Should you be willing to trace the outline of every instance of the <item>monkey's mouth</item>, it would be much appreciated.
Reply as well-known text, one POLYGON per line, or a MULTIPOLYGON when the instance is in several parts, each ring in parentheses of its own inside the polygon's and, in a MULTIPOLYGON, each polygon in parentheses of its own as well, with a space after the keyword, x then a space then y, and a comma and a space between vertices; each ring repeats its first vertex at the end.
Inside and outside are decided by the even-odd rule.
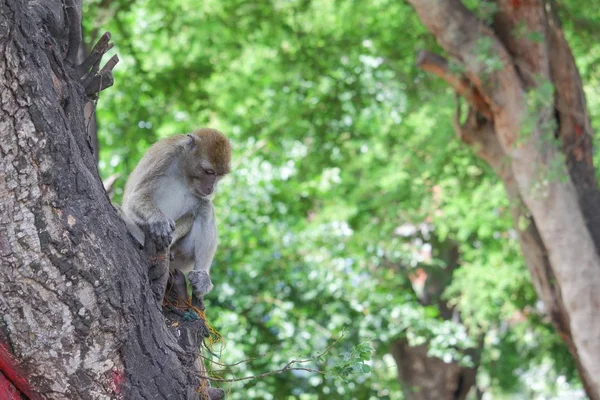
POLYGON ((198 197, 208 197, 214 193, 214 189, 212 189, 205 191, 201 189, 197 189, 195 192, 198 197))

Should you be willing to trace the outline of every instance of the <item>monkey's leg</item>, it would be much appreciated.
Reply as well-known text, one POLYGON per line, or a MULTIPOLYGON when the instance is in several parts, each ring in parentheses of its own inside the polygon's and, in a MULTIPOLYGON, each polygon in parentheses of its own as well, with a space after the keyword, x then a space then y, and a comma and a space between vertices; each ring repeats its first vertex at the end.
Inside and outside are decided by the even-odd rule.
POLYGON ((204 296, 197 296, 195 291, 193 291, 192 294, 192 305, 196 308, 201 309, 199 310, 205 311, 204 296))
POLYGON ((171 307, 183 312, 187 310, 188 297, 187 284, 184 273, 179 270, 169 270, 168 279, 165 297, 165 305, 167 308, 171 307))
POLYGON ((202 212, 198 212, 195 218, 190 237, 194 244, 194 265, 193 270, 188 273, 188 279, 192 287, 197 302, 203 306, 204 295, 211 291, 213 287, 209 272, 217 246, 218 240, 218 234, 214 214, 214 210, 210 202, 202 212))
POLYGON ((188 273, 188 279, 192 285, 193 293, 199 298, 203 299, 204 295, 211 291, 213 287, 208 271, 202 270, 194 270, 188 273))

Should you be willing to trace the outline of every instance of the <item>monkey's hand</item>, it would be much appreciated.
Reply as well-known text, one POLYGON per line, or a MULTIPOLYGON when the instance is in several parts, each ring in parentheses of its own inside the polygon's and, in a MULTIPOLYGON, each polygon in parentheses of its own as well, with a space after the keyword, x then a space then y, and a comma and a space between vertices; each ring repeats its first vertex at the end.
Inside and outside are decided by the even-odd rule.
POLYGON ((188 273, 188 278, 195 294, 199 297, 202 297, 213 289, 213 285, 210 278, 209 274, 205 271, 192 271, 188 273))
POLYGON ((173 238, 173 233, 175 229, 175 222, 169 218, 157 219, 159 220, 149 221, 146 225, 146 230, 153 241, 155 243, 158 250, 162 250, 169 247, 173 238))

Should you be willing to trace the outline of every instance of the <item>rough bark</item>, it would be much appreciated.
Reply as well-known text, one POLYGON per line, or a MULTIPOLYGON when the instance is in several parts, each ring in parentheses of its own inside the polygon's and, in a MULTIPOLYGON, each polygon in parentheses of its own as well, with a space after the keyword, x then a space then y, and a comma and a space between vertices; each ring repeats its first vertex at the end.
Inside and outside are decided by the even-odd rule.
POLYGON ((154 301, 148 279, 147 260, 128 235, 124 224, 110 203, 98 176, 92 144, 86 134, 84 103, 98 91, 112 84, 111 70, 117 59, 109 59, 109 65, 99 69, 102 51, 78 65, 75 55, 79 46, 81 7, 80 2, 0 0, 0 340, 10 351, 14 362, 37 394, 51 399, 99 399, 118 398, 137 399, 197 399, 199 381, 189 362, 190 357, 169 331, 159 305, 154 301))
MULTIPOLYGON (((570 50, 549 2, 531 0, 518 2, 497 0, 498 9, 491 27, 486 25, 472 14, 457 0, 409 0, 423 22, 450 56, 466 68, 463 78, 481 95, 486 107, 465 96, 473 109, 468 128, 457 125, 457 130, 466 143, 473 145, 480 156, 490 163, 502 179, 513 205, 513 212, 524 255, 539 295, 576 361, 588 396, 593 399, 600 399, 600 310, 600 271, 598 219, 599 194, 591 156, 591 129, 581 82, 570 50), (545 82, 551 82, 554 87, 554 102, 529 107, 525 97, 545 82), (494 57, 500 62, 500 68, 492 69, 485 66, 481 54, 481 40, 487 40, 490 52, 484 58, 494 57), (515 27, 519 24, 543 37, 542 41, 532 40, 515 34, 515 27), (530 221, 525 231, 518 228, 524 217, 530 221), (562 146, 554 146, 551 139, 556 135, 562 146), (549 168, 554 170, 555 177, 546 175, 549 168)), ((442 77, 461 93, 454 81, 441 73, 442 77)))

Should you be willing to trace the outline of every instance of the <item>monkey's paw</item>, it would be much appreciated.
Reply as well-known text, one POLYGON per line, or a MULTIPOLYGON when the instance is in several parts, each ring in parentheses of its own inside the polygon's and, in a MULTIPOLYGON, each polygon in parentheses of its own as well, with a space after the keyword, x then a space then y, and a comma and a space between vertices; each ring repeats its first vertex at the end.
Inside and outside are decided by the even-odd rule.
POLYGON ((173 238, 173 234, 175 227, 175 222, 170 219, 166 218, 148 223, 147 227, 147 231, 150 237, 156 245, 157 249, 161 250, 169 247, 173 238))
POLYGON ((209 292, 213 289, 213 285, 211 281, 210 277, 208 273, 204 271, 192 271, 188 273, 188 278, 191 284, 195 294, 199 297, 203 296, 209 292))

